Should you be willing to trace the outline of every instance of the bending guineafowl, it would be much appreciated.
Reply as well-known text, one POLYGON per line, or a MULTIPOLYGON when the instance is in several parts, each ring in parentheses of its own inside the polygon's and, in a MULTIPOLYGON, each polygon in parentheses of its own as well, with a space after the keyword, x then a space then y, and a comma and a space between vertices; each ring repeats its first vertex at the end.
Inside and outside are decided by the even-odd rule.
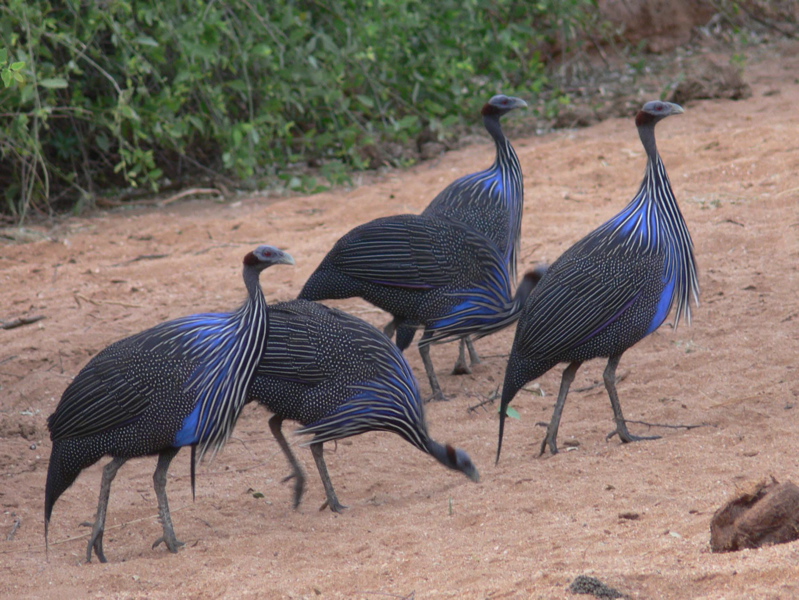
MULTIPOLYGON (((518 316, 524 301, 540 275, 540 271, 528 273, 512 296, 512 284, 503 255, 491 240, 461 223, 423 215, 399 215, 377 219, 353 229, 337 242, 305 284, 299 297, 306 300, 337 299, 359 296, 393 315, 396 322, 426 329, 418 345, 435 399, 444 399, 429 354, 429 344, 459 339, 470 334, 485 335, 512 323, 518 316)), ((399 339, 398 346, 403 350, 411 340, 399 339)))
POLYGON ((323 455, 323 443, 371 431, 391 431, 451 469, 459 470, 475 481, 479 479, 478 471, 464 451, 440 444, 429 437, 417 382, 401 352, 386 336, 360 319, 313 302, 296 300, 271 306, 269 339, 250 392, 250 400, 256 400, 275 414, 269 421, 270 428, 291 466, 295 485, 294 506, 299 505, 304 488, 304 474, 280 430, 284 419, 296 420, 305 426, 299 432, 314 435, 310 447, 326 492, 326 505, 336 513, 343 509, 331 483, 323 455))
POLYGON ((93 548, 101 562, 106 562, 102 544, 110 487, 118 469, 130 458, 158 454, 158 464, 153 477, 163 534, 152 547, 164 542, 172 553, 180 546, 173 529, 165 489, 167 472, 170 462, 183 446, 198 446, 199 459, 210 449, 214 454, 226 442, 247 399, 248 390, 267 341, 269 312, 259 281, 260 272, 273 264, 295 264, 292 256, 272 246, 260 246, 244 257, 243 277, 248 293, 246 302, 236 312, 198 314, 163 323, 143 332, 116 342, 99 353, 84 367, 65 391, 55 411, 47 420, 53 444, 50 458, 45 493, 45 538, 54 504, 82 471, 106 455, 114 457, 104 468, 96 517, 87 549, 87 561, 91 560, 93 548))
MULTIPOLYGON (((462 177, 450 184, 434 198, 422 214, 457 221, 484 235, 494 243, 505 260, 505 266, 511 282, 516 282, 524 197, 522 172, 518 158, 510 142, 504 134, 500 122, 500 118, 515 109, 528 106, 523 99, 497 94, 484 105, 481 112, 484 125, 496 145, 496 160, 489 169, 462 177)), ((471 342, 469 337, 462 337, 460 343, 458 360, 452 374, 462 374, 471 372, 464 355, 464 345, 468 347, 472 364, 480 363, 480 359, 471 342)), ((407 347, 413 339, 415 328, 392 321, 385 330, 389 335, 397 328, 397 341, 401 348, 407 347)))
POLYGON ((552 264, 525 304, 518 325, 505 375, 501 402, 497 462, 500 455, 506 409, 518 390, 529 381, 537 378, 562 361, 570 364, 563 372, 560 392, 541 449, 542 455, 548 444, 553 454, 557 452, 556 440, 560 418, 571 382, 582 362, 598 357, 609 357, 604 374, 604 382, 610 398, 616 425, 614 432, 624 442, 656 438, 632 436, 627 429, 615 387, 615 370, 624 351, 657 329, 665 320, 676 302, 675 328, 684 315, 690 324, 690 298, 698 304, 699 290, 692 240, 673 194, 667 174, 656 147, 654 128, 659 121, 670 115, 684 113, 677 104, 654 101, 646 103, 636 116, 635 122, 647 156, 645 175, 638 193, 624 210, 574 245, 552 264))

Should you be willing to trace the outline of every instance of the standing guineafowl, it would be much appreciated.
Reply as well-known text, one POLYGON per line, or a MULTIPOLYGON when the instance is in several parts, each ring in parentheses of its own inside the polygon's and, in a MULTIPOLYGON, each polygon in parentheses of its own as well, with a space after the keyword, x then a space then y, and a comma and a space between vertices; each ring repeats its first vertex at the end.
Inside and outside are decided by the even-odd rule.
POLYGON ((323 443, 371 431, 392 431, 448 467, 462 472, 476 482, 480 477, 466 452, 434 441, 428 433, 417 381, 398 347, 374 327, 355 317, 313 302, 296 300, 271 306, 269 339, 250 392, 250 399, 258 401, 275 415, 269 421, 270 428, 291 466, 295 485, 294 506, 299 505, 304 488, 304 474, 281 432, 283 419, 295 420, 305 426, 299 432, 314 435, 310 446, 326 492, 326 505, 336 513, 345 508, 338 500, 328 474, 323 455, 323 443))
POLYGON ((47 419, 53 445, 50 458, 45 493, 45 538, 54 504, 82 471, 106 455, 114 457, 104 468, 97 513, 87 550, 87 561, 91 560, 93 548, 101 562, 106 562, 102 544, 110 487, 118 469, 130 458, 158 454, 158 464, 153 477, 163 534, 152 547, 164 542, 172 553, 180 546, 173 529, 165 489, 167 472, 170 462, 183 446, 198 446, 199 460, 209 449, 215 454, 228 439, 247 399, 248 391, 267 342, 269 312, 259 281, 260 272, 274 264, 294 264, 293 258, 279 249, 263 245, 244 256, 243 276, 249 297, 236 312, 198 314, 167 322, 113 344, 102 351, 85 366, 66 389, 55 412, 47 419))
POLYGON ((548 444, 553 454, 557 452, 556 440, 560 418, 571 382, 582 362, 599 357, 609 357, 603 379, 614 411, 616 429, 610 435, 618 434, 622 442, 656 438, 632 436, 627 429, 615 388, 615 372, 623 352, 658 328, 665 321, 676 301, 675 327, 684 315, 690 324, 690 298, 698 304, 699 290, 692 240, 673 194, 665 168, 657 151, 654 130, 656 123, 668 116, 685 112, 679 105, 654 100, 645 104, 634 120, 647 156, 647 167, 639 192, 623 211, 574 245, 552 264, 526 302, 520 318, 505 375, 501 402, 497 462, 500 455, 506 409, 520 388, 562 362, 570 363, 563 373, 560 391, 541 449, 542 455, 548 444))
MULTIPOLYGON (((505 260, 505 268, 512 283, 516 282, 524 199, 522 170, 516 153, 501 127, 500 118, 515 109, 528 106, 526 102, 520 98, 496 95, 484 105, 481 112, 484 126, 494 141, 496 148, 496 157, 492 166, 485 170, 459 178, 448 186, 435 197, 422 214, 457 221, 484 235, 494 243, 505 260)), ((464 345, 468 346, 471 362, 476 363, 481 361, 468 336, 460 341, 459 357, 452 374, 462 374, 471 372, 464 354, 464 345)), ((392 321, 386 329, 386 333, 390 334, 397 328, 397 341, 401 348, 407 347, 413 339, 415 328, 392 321)))
MULTIPOLYGON (((486 335, 515 321, 527 296, 540 275, 539 271, 528 273, 513 295, 513 284, 505 266, 505 258, 491 240, 459 222, 422 215, 399 215, 380 218, 355 228, 337 242, 305 284, 299 297, 306 300, 337 299, 359 296, 393 315, 396 322, 426 329, 418 345, 435 399, 444 399, 429 354, 429 345, 462 338, 468 335, 486 335)), ((399 349, 408 347, 398 340, 399 349)))

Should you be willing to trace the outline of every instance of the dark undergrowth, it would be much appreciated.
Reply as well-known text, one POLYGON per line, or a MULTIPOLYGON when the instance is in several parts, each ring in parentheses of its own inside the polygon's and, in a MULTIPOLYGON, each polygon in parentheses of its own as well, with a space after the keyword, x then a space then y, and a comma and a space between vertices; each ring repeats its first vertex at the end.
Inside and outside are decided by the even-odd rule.
MULTIPOLYGON (((354 171, 410 164, 476 125, 480 105, 497 92, 522 96, 531 103, 535 119, 551 121, 585 90, 573 82, 590 77, 581 65, 592 65, 590 73, 608 73, 609 67, 601 61, 616 33, 601 21, 594 0, 442 0, 436 3, 419 0, 242 0, 222 2, 191 0, 81 2, 77 1, 7 0, 0 9, 0 192, 0 216, 19 224, 30 216, 84 210, 114 196, 118 201, 207 181, 224 190, 275 188, 314 192, 350 182, 354 171)), ((718 7, 732 29, 754 3, 723 2, 718 7)), ((636 77, 636 61, 627 59, 622 70, 636 77)))

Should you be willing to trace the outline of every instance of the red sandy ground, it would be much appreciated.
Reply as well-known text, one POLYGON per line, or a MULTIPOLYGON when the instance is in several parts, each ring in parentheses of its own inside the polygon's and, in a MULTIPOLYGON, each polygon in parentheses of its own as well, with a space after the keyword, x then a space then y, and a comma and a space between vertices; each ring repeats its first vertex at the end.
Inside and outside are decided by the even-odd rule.
MULTIPOLYGON (((176 555, 149 546, 160 533, 152 487, 153 458, 132 460, 121 470, 112 489, 105 546, 109 564, 84 563, 87 530, 79 525, 94 516, 102 462, 85 471, 54 507, 49 558, 45 557, 42 511, 44 481, 50 448, 45 422, 67 384, 91 356, 116 339, 186 313, 234 308, 241 300, 240 257, 261 241, 287 248, 298 266, 273 268, 261 277, 269 301, 292 299, 334 241, 354 225, 379 216, 420 210, 452 179, 488 166, 494 151, 488 140, 406 171, 394 171, 354 190, 275 200, 253 197, 221 204, 201 199, 159 209, 117 211, 66 220, 41 241, 0 247, 0 319, 43 314, 47 320, 0 333, 0 595, 4 598, 569 598, 568 585, 580 573, 594 576, 634 598, 799 598, 799 544, 721 555, 709 553, 709 520, 714 511, 747 482, 768 476, 799 481, 799 203, 799 97, 797 44, 782 46, 780 59, 748 65, 746 75, 755 95, 746 101, 696 101, 658 127, 659 147, 696 245, 703 297, 692 327, 664 327, 629 351, 621 362, 620 397, 628 419, 707 426, 686 431, 631 425, 633 433, 662 433, 662 440, 625 445, 604 439, 613 417, 603 387, 570 394, 560 431, 561 454, 537 457, 559 382, 560 367, 538 380, 545 397, 522 391, 513 402, 522 419, 509 421, 502 461, 494 467, 497 427, 496 405, 472 413, 466 409, 500 384, 514 328, 477 342, 486 359, 470 376, 450 377, 456 345, 434 347, 432 355, 449 402, 427 405, 432 436, 466 449, 482 472, 479 485, 445 469, 392 434, 369 434, 346 440, 328 452, 328 465, 341 500, 351 508, 341 515, 317 511, 325 496, 308 450, 297 448, 309 476, 306 497, 299 511, 291 509, 291 485, 279 483, 289 470, 267 428, 267 413, 249 405, 224 453, 198 470, 198 498, 190 500, 188 451, 173 461, 168 487, 177 534, 188 544, 176 555), (164 258, 134 261, 138 256, 158 254, 164 258)), ((630 116, 585 129, 514 140, 525 174, 526 203, 522 247, 523 267, 554 259, 580 237, 621 209, 636 191, 646 162, 630 116)), ((336 303, 380 327, 388 317, 358 299, 336 303)), ((603 360, 583 366, 573 388, 600 382, 603 360)), ((406 354, 429 394, 416 349, 406 354)))

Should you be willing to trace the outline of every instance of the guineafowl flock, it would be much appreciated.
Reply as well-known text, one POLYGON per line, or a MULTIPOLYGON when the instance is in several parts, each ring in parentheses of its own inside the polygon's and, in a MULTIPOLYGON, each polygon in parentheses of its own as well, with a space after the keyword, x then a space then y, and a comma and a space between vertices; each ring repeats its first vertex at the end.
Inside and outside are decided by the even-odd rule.
POLYGON ((120 467, 130 458, 158 455, 153 481, 163 533, 152 546, 162 543, 173 553, 182 545, 175 534, 167 500, 166 475, 170 462, 184 445, 191 447, 191 484, 194 491, 195 464, 206 455, 213 456, 227 442, 246 403, 256 402, 273 414, 267 424, 289 464, 295 508, 300 505, 307 481, 281 426, 285 420, 299 422, 324 486, 327 507, 338 513, 346 508, 338 499, 324 459, 323 444, 370 431, 391 431, 447 467, 477 482, 481 476, 466 451, 430 438, 420 384, 403 354, 419 328, 423 330, 418 346, 434 400, 445 400, 430 355, 431 345, 458 340, 461 350, 453 374, 467 373, 480 359, 472 342, 516 323, 516 331, 505 371, 499 411, 498 463, 509 404, 522 387, 562 362, 568 364, 540 452, 557 452, 558 426, 571 382, 583 361, 607 357, 604 379, 616 424, 612 433, 625 443, 651 438, 630 434, 616 391, 616 370, 623 352, 660 327, 675 307, 674 325, 691 317, 691 302, 698 303, 699 289, 693 244, 655 143, 655 125, 667 116, 683 113, 681 106, 663 101, 646 102, 634 119, 648 161, 639 191, 623 210, 570 247, 552 265, 535 265, 517 282, 524 194, 521 163, 500 125, 500 117, 527 104, 519 98, 497 95, 482 107, 482 120, 496 147, 496 159, 489 169, 457 179, 436 196, 422 213, 389 216, 356 226, 337 241, 301 289, 297 300, 267 305, 259 280, 261 271, 272 265, 294 265, 294 259, 283 250, 262 244, 242 259, 247 300, 234 312, 197 314, 160 324, 111 345, 92 358, 67 387, 48 423, 52 445, 45 491, 45 542, 55 502, 85 469, 107 455, 112 458, 103 471, 97 510, 86 552, 104 562, 103 536, 111 485, 120 467), (384 332, 320 300, 360 297, 392 315, 384 332))

